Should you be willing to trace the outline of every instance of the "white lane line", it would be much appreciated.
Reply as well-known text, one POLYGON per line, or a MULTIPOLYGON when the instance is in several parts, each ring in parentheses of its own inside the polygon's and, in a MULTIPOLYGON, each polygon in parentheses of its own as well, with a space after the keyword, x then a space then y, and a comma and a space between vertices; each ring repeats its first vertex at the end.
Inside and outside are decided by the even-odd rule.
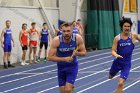
MULTIPOLYGON (((89 63, 103 59, 111 57, 114 57, 111 55, 110 56, 106 56, 101 58, 95 59, 91 61, 92 60, 88 61, 79 63, 81 65, 82 64, 89 63)), ((138 53, 131 54, 134 55, 139 54, 140 52, 136 52, 138 53)), ((112 59, 113 59, 114 58, 112 58, 112 59)))
MULTIPOLYGON (((111 54, 111 52, 107 52, 105 53, 94 55, 94 56, 95 57, 107 54, 111 54)), ((80 58, 78 61, 85 59, 85 58, 84 56, 84 58, 80 58)), ((93 56, 89 56, 87 57, 86 58, 92 58, 93 56)))
POLYGON ((25 73, 26 72, 38 70, 43 69, 49 67, 56 66, 56 64, 53 65, 45 66, 33 69, 23 71, 14 73, 13 74, 3 75, 5 76, 0 76, 0 79, 3 78, 11 76, 16 75, 20 73, 25 73))
POLYGON ((128 90, 126 89, 130 88, 140 82, 140 80, 137 81, 132 84, 131 84, 123 89, 123 91, 128 90))
MULTIPOLYGON (((27 70, 26 70, 19 72, 14 73, 2 76, 0 76, 0 79, 6 77, 12 76, 17 74, 18 73, 23 73, 31 71, 33 71, 46 68, 54 66, 56 66, 56 64, 52 64, 54 65, 45 66, 33 69, 27 70)), ((88 59, 89 58, 98 56, 106 54, 107 53, 102 53, 104 54, 99 54, 92 56, 90 56, 78 59, 78 60, 82 60, 86 58, 88 59)), ((140 48, 138 48, 133 51, 135 51, 139 49, 140 49, 140 48)), ((98 60, 97 58, 96 60, 98 60)), ((83 64, 82 62, 81 64, 83 64)), ((138 46, 137 45, 137 47, 138 47, 138 46)), ((108 51, 108 53, 109 53, 109 52, 108 51)))
MULTIPOLYGON (((109 68, 102 70, 98 72, 88 75, 85 76, 77 79, 75 80, 78 81, 85 78, 98 74, 109 69, 109 68)), ((58 87, 59 86, 53 86, 55 87, 48 88, 48 89, 37 92, 37 93, 41 93, 54 89, 58 87)))
MULTIPOLYGON (((110 79, 106 79, 108 80, 105 80, 101 82, 89 87, 82 90, 76 93, 81 93, 86 91, 90 89, 100 85, 106 82, 110 81, 110 79)), ((136 67, 130 70, 131 71, 136 70, 134 69, 140 68, 140 66, 136 67)), ((119 76, 118 74, 117 76, 113 77, 115 78, 119 76)), ((140 59, 140 58, 136 58, 138 59, 134 59, 136 60, 140 59)), ((134 60, 133 59, 133 61, 134 61, 134 60)))
MULTIPOLYGON (((110 61, 106 61, 102 63, 97 64, 90 66, 89 66, 85 68, 80 69, 77 71, 80 71, 94 67, 108 63, 113 62, 113 60, 108 60, 110 61)), ((96 60, 91 60, 93 61, 85 61, 89 63, 90 62, 94 62, 96 60)), ((133 56, 139 54, 140 52, 136 52, 138 53, 133 54, 133 56)), ((83 63, 83 62, 82 61, 82 63, 83 63)), ((81 65, 81 64, 80 63, 80 65, 81 65)))
MULTIPOLYGON (((126 83, 124 87, 126 87, 136 81, 140 79, 140 77, 136 78, 128 78, 128 81, 132 80, 130 81, 132 82, 126 83)), ((116 89, 110 92, 111 93, 115 93, 116 89)))
MULTIPOLYGON (((45 66, 33 69, 27 70, 22 71, 10 74, 6 75, 0 76, 0 79, 6 77, 12 76, 17 74, 18 73, 23 73, 31 71, 33 71, 46 68, 54 66, 56 66, 56 64, 52 64, 54 65, 45 66)), ((106 54, 106 53, 101 53, 103 54, 99 54, 92 56, 90 56, 78 59, 79 62, 79 60, 88 59, 89 58, 98 56, 106 54)), ((138 50, 139 49, 140 49, 140 48, 137 48, 138 49, 134 49, 134 51, 138 50)), ((138 47, 140 46, 135 46, 138 47)), ((110 52, 106 52, 108 53, 110 52)), ((83 64, 82 62, 81 64, 83 64)))
MULTIPOLYGON (((83 79, 83 78, 84 77, 80 78, 83 79)), ((90 76, 92 76, 91 74, 90 76)), ((100 73, 101 73, 101 72, 100 71, 100 73)), ((94 72, 94 74, 95 74, 95 73, 94 72)))
MULTIPOLYGON (((38 73, 34 75, 29 76, 21 78, 20 78, 13 80, 0 83, 0 85, 6 84, 9 83, 16 81, 25 79, 29 78, 42 74, 48 73, 49 72, 46 72, 42 73, 38 74, 38 73)), ((93 67, 98 66, 104 64, 105 64, 109 61, 101 63, 85 68, 81 69, 78 70, 81 71, 79 70, 83 70, 93 67)), ((14 75, 24 74, 26 74, 24 73, 28 71, 24 71, 23 72, 15 73, 14 75)), ((96 60, 92 60, 91 62, 95 61, 96 60)), ((55 72, 57 69, 54 69, 55 72)), ((134 54, 135 55, 138 53, 134 54)), ((89 62, 91 61, 86 61, 89 62)), ((51 71, 53 71, 52 69, 51 71)), ((139 51, 139 53, 140 53, 140 52, 139 51)), ((112 61, 112 60, 111 59, 111 61, 112 61)), ((32 74, 32 73, 31 72, 31 74, 32 74)))
POLYGON ((17 89, 29 86, 35 84, 49 80, 56 78, 58 76, 54 76, 56 77, 53 77, 46 79, 35 82, 22 86, 11 89, 7 90, 1 93, 6 93, 17 89))
MULTIPOLYGON (((99 70, 97 71, 81 71, 77 73, 79 74, 90 74, 95 73, 101 71, 99 70)), ((22 74, 27 75, 35 75, 46 74, 45 72, 41 72, 39 73, 22 73, 22 74)), ((140 71, 130 71, 130 73, 140 73, 140 71)), ((54 71, 54 72, 46 73, 48 74, 56 74, 58 73, 54 71)), ((110 71, 104 71, 101 73, 108 73, 110 71)), ((20 75, 21 75, 21 74, 20 74, 20 75)))
MULTIPOLYGON (((57 70, 52 70, 47 72, 41 73, 37 73, 39 74, 32 75, 25 77, 20 78, 9 81, 4 82, 0 83, 0 85, 2 85, 13 82, 17 82, 17 81, 25 79, 34 77, 40 75, 51 73, 52 71, 56 71, 57 70)), ((52 78, 53 78, 53 77, 52 76, 52 78)))
MULTIPOLYGON (((59 86, 55 86, 55 87, 44 90, 43 90, 37 93, 39 93, 49 91, 49 90, 57 88, 59 86)), ((140 59, 140 58, 136 58, 138 59, 131 60, 134 61, 140 59)), ((100 73, 103 72, 102 70, 100 73)), ((76 82, 78 80, 77 78, 76 82)), ((95 74, 95 73, 94 72, 94 74, 95 74)), ((92 75, 91 74, 91 76, 92 76, 92 75)), ((86 77, 86 76, 85 75, 85 77, 86 77)), ((84 78, 84 77, 83 76, 83 78, 84 78)), ((79 78, 79 80, 80 80, 80 79, 79 78)))
MULTIPOLYGON (((17 74, 22 73, 33 71, 42 69, 55 66, 57 65, 55 64, 51 65, 50 65, 37 68, 23 71, 18 72, 6 75, 0 76, 0 79, 6 77, 12 76, 17 74)), ((98 56, 106 54, 106 53, 102 54, 98 54, 93 56, 83 57, 85 58, 79 58, 78 61, 81 60, 88 59, 89 58, 98 56)))
MULTIPOLYGON (((55 71, 58 69, 53 69, 55 70, 52 70, 48 72, 34 73, 26 73, 29 74, 35 74, 33 75, 21 78, 15 79, 13 80, 0 83, 0 85, 6 84, 9 83, 16 81, 17 81, 29 78, 37 76, 42 74, 53 73, 53 71, 55 71)), ((112 60, 109 61, 101 63, 91 66, 80 69, 78 71, 80 71, 94 67, 104 64, 106 64, 110 62, 112 62, 112 60)), ((16 75, 21 74, 27 74, 25 73, 16 73, 16 75)), ((137 55, 139 53, 140 53, 140 52, 139 52, 132 55, 137 55)), ((89 61, 88 60, 88 62, 89 62, 89 61)), ((54 73, 55 73, 56 72, 54 72, 54 73)), ((78 72, 78 73, 79 73, 80 72, 78 72)))

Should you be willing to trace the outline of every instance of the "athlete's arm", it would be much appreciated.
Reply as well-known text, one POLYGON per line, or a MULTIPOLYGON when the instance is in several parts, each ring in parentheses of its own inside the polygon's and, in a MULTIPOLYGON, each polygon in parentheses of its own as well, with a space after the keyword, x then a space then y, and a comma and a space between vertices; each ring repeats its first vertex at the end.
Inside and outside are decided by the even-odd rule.
POLYGON ((112 55, 117 58, 124 58, 116 53, 118 42, 118 37, 117 35, 114 39, 112 47, 112 55))
POLYGON ((137 39, 140 43, 140 35, 139 35, 134 32, 132 33, 134 36, 136 41, 137 39))
POLYGON ((20 31, 19 36, 20 45, 22 46, 21 35, 22 35, 22 31, 20 31))
POLYGON ((86 54, 86 50, 83 40, 81 36, 77 34, 76 37, 76 41, 78 49, 78 51, 74 53, 77 53, 75 54, 73 55, 81 56, 85 56, 86 54))
POLYGON ((59 45, 59 37, 58 36, 54 38, 51 45, 50 50, 49 48, 48 59, 49 61, 60 62, 64 61, 66 62, 70 62, 74 59, 70 57, 59 57, 56 55, 57 49, 57 48, 59 45))
POLYGON ((2 30, 1 37, 0 39, 2 48, 4 47, 3 41, 4 31, 5 30, 2 30))
POLYGON ((57 33, 60 31, 57 29, 55 29, 55 36, 57 36, 57 33))
POLYGON ((50 42, 50 30, 48 28, 48 42, 50 42))
POLYGON ((12 36, 13 48, 15 45, 13 37, 13 34, 12 36))
POLYGON ((40 41, 41 39, 41 35, 42 37, 41 32, 41 31, 38 32, 39 38, 40 41))
POLYGON ((36 29, 38 36, 38 46, 40 43, 40 36, 41 32, 37 30, 36 29))
POLYGON ((82 32, 81 28, 78 27, 79 31, 79 33, 82 37, 82 32))

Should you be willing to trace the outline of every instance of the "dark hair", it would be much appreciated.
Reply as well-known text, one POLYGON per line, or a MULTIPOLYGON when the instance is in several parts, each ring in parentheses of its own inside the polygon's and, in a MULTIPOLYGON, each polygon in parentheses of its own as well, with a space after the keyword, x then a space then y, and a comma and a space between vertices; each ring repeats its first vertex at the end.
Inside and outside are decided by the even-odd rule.
POLYGON ((72 20, 72 24, 76 23, 75 19, 73 22, 72 20))
POLYGON ((81 21, 81 19, 76 20, 79 21, 81 21))
POLYGON ((64 26, 65 27, 69 27, 70 26, 71 28, 72 24, 73 23, 71 23, 65 22, 67 23, 63 23, 62 26, 63 27, 64 26))
POLYGON ((37 23, 33 22, 32 21, 31 25, 35 25, 37 23))
POLYGON ((24 25, 28 26, 26 25, 28 24, 24 23, 22 25, 22 29, 24 25))
POLYGON ((46 23, 46 21, 44 24, 43 22, 43 26, 48 24, 46 23))
POLYGON ((120 24, 121 30, 123 26, 124 24, 125 23, 129 23, 130 24, 130 28, 131 27, 133 23, 132 24, 131 18, 127 18, 123 16, 121 20, 120 19, 120 24))
POLYGON ((6 20, 6 24, 8 22, 12 23, 11 22, 10 20, 6 20))

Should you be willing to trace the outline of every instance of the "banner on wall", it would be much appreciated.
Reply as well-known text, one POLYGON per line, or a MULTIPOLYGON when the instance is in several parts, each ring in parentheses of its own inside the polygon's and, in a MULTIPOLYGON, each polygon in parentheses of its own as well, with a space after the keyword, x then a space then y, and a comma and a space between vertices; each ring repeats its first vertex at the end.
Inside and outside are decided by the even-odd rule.
MULTIPOLYGON (((136 0, 130 0, 130 12, 136 13, 136 0)), ((139 1, 140 0, 138 0, 138 1, 139 1)))
POLYGON ((129 12, 129 0, 124 0, 123 9, 123 13, 125 13, 129 12))
MULTIPOLYGON (((126 17, 131 18, 133 24, 131 30, 133 32, 139 33, 138 32, 138 13, 136 11, 136 0, 130 0, 130 3, 129 0, 124 0, 123 9, 123 11, 122 16, 126 17)), ((139 1, 140 3, 140 0, 138 0, 139 1)))

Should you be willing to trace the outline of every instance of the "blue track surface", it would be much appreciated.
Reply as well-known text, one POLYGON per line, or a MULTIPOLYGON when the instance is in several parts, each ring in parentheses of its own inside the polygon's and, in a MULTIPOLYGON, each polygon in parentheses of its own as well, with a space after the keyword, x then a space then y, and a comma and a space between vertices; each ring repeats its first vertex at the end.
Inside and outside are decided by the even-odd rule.
MULTIPOLYGON (((8 70, 0 72, 0 93, 59 93, 59 89, 57 85, 57 70, 56 63, 54 62, 46 62, 48 63, 43 63, 30 66, 26 66, 21 68, 17 68, 12 70, 8 70)), ((78 58, 79 64, 79 73, 76 80, 75 85, 75 89, 74 93, 114 93, 115 89, 116 89, 118 80, 119 74, 113 80, 109 80, 108 77, 108 72, 111 66, 113 59, 111 55, 111 51, 109 48, 108 50, 104 50, 92 52, 90 52, 84 57, 80 57, 78 58)), ((124 91, 123 93, 140 93, 140 67, 140 45, 137 45, 133 53, 132 66, 131 72, 128 79, 125 84, 124 91)))

